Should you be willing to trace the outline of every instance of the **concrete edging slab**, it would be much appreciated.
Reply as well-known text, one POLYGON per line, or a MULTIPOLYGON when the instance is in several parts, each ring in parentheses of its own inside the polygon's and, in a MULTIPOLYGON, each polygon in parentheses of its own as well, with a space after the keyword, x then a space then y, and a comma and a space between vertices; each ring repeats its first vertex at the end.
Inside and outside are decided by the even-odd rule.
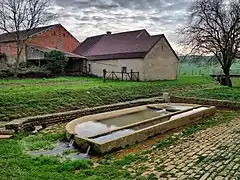
POLYGON ((196 98, 192 97, 186 97, 174 96, 170 96, 170 101, 173 103, 186 103, 197 104, 206 105, 215 106, 217 108, 222 109, 239 110, 240 110, 240 102, 234 101, 223 100, 211 99, 196 98))

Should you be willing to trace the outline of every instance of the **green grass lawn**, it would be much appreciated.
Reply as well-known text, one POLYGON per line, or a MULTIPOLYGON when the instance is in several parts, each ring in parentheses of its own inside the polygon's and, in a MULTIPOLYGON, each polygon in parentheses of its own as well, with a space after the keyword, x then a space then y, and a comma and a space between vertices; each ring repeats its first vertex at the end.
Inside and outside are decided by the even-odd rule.
POLYGON ((182 93, 183 96, 196 97, 210 99, 218 99, 234 101, 240 101, 240 79, 233 79, 233 86, 232 88, 220 86, 211 86, 197 90, 192 90, 182 93))
POLYGON ((68 110, 72 110, 120 102, 142 98, 152 97, 161 95, 164 92, 169 92, 174 95, 179 95, 183 94, 189 96, 236 100, 240 100, 240 81, 236 80, 234 83, 235 88, 221 87, 216 84, 214 80, 207 76, 180 76, 178 80, 172 81, 137 82, 107 81, 105 84, 101 78, 69 77, 64 77, 48 79, 35 79, 13 80, 0 80, 0 121, 8 121, 16 118, 49 113, 60 112, 68 110))

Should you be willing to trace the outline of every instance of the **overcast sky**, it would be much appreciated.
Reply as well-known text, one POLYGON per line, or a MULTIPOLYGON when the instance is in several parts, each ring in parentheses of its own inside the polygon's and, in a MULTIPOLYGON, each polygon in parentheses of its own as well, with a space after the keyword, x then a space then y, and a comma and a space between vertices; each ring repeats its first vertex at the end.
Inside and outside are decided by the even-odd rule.
POLYGON ((175 47, 178 40, 176 33, 176 29, 186 23, 187 19, 186 17, 187 13, 188 0, 52 0, 52 10, 57 13, 59 17, 57 20, 60 23, 82 42, 86 37, 106 33, 106 31, 111 31, 114 33, 124 31, 140 29, 147 29, 152 34, 160 34, 164 33, 169 40, 171 44, 175 47))

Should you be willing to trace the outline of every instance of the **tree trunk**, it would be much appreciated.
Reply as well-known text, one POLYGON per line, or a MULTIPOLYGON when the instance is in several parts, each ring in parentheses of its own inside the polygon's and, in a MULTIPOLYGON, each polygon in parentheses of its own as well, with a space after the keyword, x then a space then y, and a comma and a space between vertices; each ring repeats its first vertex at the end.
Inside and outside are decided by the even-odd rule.
POLYGON ((14 73, 14 78, 17 78, 19 70, 20 58, 22 52, 22 48, 19 41, 16 43, 17 49, 16 60, 15 64, 14 73))
POLYGON ((223 71, 225 76, 223 77, 221 77, 220 84, 225 86, 232 87, 232 83, 230 75, 230 68, 223 68, 223 71))
POLYGON ((17 78, 18 74, 19 66, 19 58, 20 58, 18 54, 17 55, 14 69, 14 78, 17 78))

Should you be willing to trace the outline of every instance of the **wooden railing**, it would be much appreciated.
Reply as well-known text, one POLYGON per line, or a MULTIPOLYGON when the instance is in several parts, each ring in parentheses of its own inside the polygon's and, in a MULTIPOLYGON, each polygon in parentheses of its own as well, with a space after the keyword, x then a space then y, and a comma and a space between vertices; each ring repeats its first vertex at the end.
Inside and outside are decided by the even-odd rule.
POLYGON ((139 81, 139 72, 133 72, 133 70, 132 70, 129 72, 119 72, 109 71, 109 72, 104 69, 103 72, 104 83, 106 80, 106 79, 119 80, 126 81, 130 80, 128 81, 139 81))

